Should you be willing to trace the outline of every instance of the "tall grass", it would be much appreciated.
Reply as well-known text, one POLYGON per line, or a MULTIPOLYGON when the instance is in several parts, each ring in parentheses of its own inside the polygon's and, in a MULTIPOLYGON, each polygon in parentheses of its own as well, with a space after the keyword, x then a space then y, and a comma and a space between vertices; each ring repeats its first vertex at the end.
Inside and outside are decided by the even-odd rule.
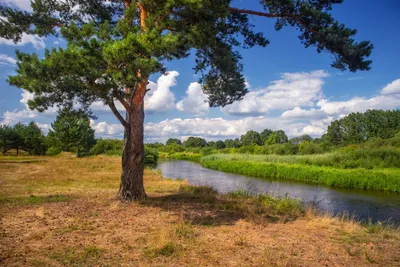
POLYGON ((299 164, 309 165, 324 166, 344 169, 359 168, 371 169, 392 168, 400 168, 400 149, 385 147, 387 148, 363 149, 348 149, 336 151, 331 153, 308 155, 263 155, 241 154, 216 154, 205 157, 205 160, 212 160, 216 159, 220 160, 237 161, 267 162, 274 163, 299 164))
POLYGON ((236 158, 232 155, 221 155, 223 156, 212 155, 203 158, 201 162, 203 166, 211 169, 263 178, 278 179, 286 179, 297 180, 314 183, 325 184, 331 186, 363 189, 376 190, 384 190, 400 192, 400 171, 397 169, 378 169, 368 170, 359 168, 357 169, 341 169, 323 166, 318 166, 284 162, 286 163, 275 162, 255 161, 253 156, 248 155, 236 158))

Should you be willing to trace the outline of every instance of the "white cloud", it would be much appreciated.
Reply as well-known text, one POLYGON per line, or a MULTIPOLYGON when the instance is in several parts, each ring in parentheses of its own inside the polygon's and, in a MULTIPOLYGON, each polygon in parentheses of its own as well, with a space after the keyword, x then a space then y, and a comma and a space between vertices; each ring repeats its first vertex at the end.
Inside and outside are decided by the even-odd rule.
POLYGON ((299 107, 295 107, 294 109, 283 112, 281 116, 282 118, 291 119, 313 119, 311 118, 318 119, 323 118, 327 116, 327 115, 324 111, 315 109, 316 108, 312 108, 308 110, 303 109, 299 107))
POLYGON ((26 11, 30 11, 32 10, 31 5, 31 0, 1 0, 2 3, 11 6, 13 6, 26 11))
POLYGON ((30 43, 38 50, 44 49, 45 47, 45 41, 44 43, 45 38, 43 37, 39 37, 38 35, 24 34, 26 33, 22 34, 21 40, 17 43, 15 43, 11 40, 0 37, 0 44, 15 46, 22 46, 30 43))
POLYGON ((96 124, 93 120, 90 120, 90 124, 91 126, 95 131, 97 137, 104 137, 121 138, 123 135, 124 131, 124 127, 120 124, 109 124, 106 122, 100 122, 96 124))
POLYGON ((17 61, 13 58, 5 54, 0 54, 0 65, 12 65, 12 66, 16 64, 17 61))
POLYGON ((207 101, 207 95, 204 94, 202 90, 201 84, 197 83, 198 82, 194 82, 189 85, 187 92, 186 90, 186 95, 183 99, 176 104, 176 107, 179 111, 186 112, 193 114, 198 116, 203 115, 208 112, 209 108, 209 105, 207 101))
POLYGON ((242 100, 222 108, 223 112, 233 115, 243 116, 250 115, 259 115, 268 113, 271 110, 282 110, 291 109, 297 106, 313 106, 315 101, 322 97, 322 86, 324 83, 322 78, 327 77, 327 73, 321 70, 316 70, 318 71, 291 73, 283 73, 280 80, 273 81, 267 88, 260 89, 247 93, 242 100))
POLYGON ((384 95, 396 94, 400 94, 400 79, 398 79, 390 83, 382 89, 380 93, 384 95))
POLYGON ((176 77, 180 74, 176 71, 169 71, 166 75, 162 75, 157 81, 157 83, 150 82, 148 86, 150 90, 146 95, 144 101, 145 111, 152 113, 153 112, 163 112, 171 110, 175 108, 175 95, 171 92, 170 88, 176 84, 176 77))
POLYGON ((331 101, 324 99, 320 100, 317 104, 321 110, 330 115, 346 115, 353 112, 364 112, 369 109, 381 109, 386 110, 398 108, 400 107, 400 95, 393 95, 389 96, 381 95, 370 98, 356 97, 351 99, 347 101, 331 101))

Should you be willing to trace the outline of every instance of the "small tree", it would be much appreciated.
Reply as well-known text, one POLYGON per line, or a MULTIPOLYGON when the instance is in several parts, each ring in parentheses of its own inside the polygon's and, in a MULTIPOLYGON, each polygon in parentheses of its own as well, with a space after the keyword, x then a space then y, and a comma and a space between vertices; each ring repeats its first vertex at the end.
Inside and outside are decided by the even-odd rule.
POLYGON ((64 106, 79 103, 87 108, 92 102, 98 100, 104 102, 118 119, 125 129, 125 144, 122 159, 122 172, 119 192, 122 198, 127 200, 140 199, 146 197, 143 185, 144 151, 143 137, 144 125, 144 100, 150 75, 161 72, 166 74, 165 61, 188 57, 194 51, 196 58, 195 72, 202 72, 200 80, 211 107, 224 106, 242 98, 247 92, 242 71, 241 56, 237 48, 266 47, 269 42, 262 33, 256 32, 249 20, 250 15, 276 20, 275 27, 277 31, 288 25, 299 30, 299 38, 306 47, 315 46, 318 52, 329 51, 334 56, 333 67, 353 71, 370 69, 371 61, 365 59, 371 54, 372 46, 368 41, 356 42, 353 38, 356 32, 335 20, 329 12, 334 4, 341 3, 343 0, 260 0, 260 7, 263 11, 240 9, 231 6, 231 0, 111 0, 71 0, 65 1, 43 0, 31 0, 32 12, 21 11, 9 6, 4 0, 0 5, 0 36, 17 42, 26 34, 36 34, 43 36, 61 34, 68 44, 66 48, 46 50, 43 58, 35 54, 28 54, 17 51, 17 74, 8 78, 10 84, 34 93, 36 97, 28 103, 31 108, 42 111, 54 105, 64 106), (115 105, 116 100, 123 106, 125 118, 120 114, 115 105))
POLYGON ((37 124, 32 121, 25 127, 22 133, 22 137, 24 145, 24 150, 25 150, 31 155, 44 155, 46 151, 45 138, 42 131, 41 130, 38 126, 37 124))
POLYGON ((181 140, 180 140, 176 138, 171 138, 166 141, 166 145, 176 144, 178 145, 182 145, 182 144, 181 140))
POLYGON ((94 135, 94 130, 90 126, 90 121, 88 115, 84 111, 80 110, 74 110, 69 107, 60 111, 55 121, 51 125, 52 128, 49 132, 48 136, 50 144, 55 147, 61 147, 65 151, 69 151, 76 150, 79 157, 82 152, 89 152, 90 149, 96 142, 94 135))
POLYGON ((4 155, 8 152, 7 151, 15 147, 15 145, 18 141, 18 135, 15 130, 11 127, 7 125, 0 125, 0 148, 2 152, 3 156, 4 155))
POLYGON ((279 130, 270 134, 268 138, 265 142, 266 145, 281 144, 288 142, 288 138, 283 130, 279 130))
POLYGON ((226 147, 225 143, 223 141, 219 140, 215 142, 214 147, 217 149, 222 149, 226 147))
POLYGON ((273 132, 271 129, 264 129, 260 134, 261 138, 263 143, 265 143, 268 138, 273 132))
POLYGON ((255 131, 251 130, 247 132, 246 133, 246 134, 241 136, 240 140, 243 146, 244 145, 261 145, 263 144, 262 139, 259 133, 255 131))
POLYGON ((207 145, 207 141, 205 139, 198 137, 190 137, 183 143, 185 147, 197 148, 206 147, 207 145))

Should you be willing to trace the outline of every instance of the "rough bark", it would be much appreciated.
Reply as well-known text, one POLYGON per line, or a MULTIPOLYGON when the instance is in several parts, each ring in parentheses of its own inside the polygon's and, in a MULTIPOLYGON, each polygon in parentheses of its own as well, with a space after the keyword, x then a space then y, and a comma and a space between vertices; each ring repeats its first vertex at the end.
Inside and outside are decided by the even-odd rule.
POLYGON ((119 196, 124 200, 130 201, 139 200, 146 198, 143 181, 144 159, 144 146, 143 142, 144 138, 144 116, 143 103, 139 106, 133 106, 130 110, 126 112, 126 119, 128 126, 125 131, 124 144, 124 149, 122 157, 122 170, 120 187, 119 192, 119 196))

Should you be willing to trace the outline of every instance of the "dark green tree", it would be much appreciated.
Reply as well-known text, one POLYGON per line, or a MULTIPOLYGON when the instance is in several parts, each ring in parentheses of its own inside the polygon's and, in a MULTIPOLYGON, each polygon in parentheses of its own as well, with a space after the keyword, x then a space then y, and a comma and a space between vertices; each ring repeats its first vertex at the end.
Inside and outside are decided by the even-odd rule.
POLYGON ((215 142, 214 147, 217 149, 221 149, 226 148, 226 146, 224 142, 224 141, 219 140, 215 142))
POLYGON ((17 139, 15 141, 14 145, 13 145, 17 152, 17 156, 18 155, 20 150, 26 150, 25 145, 25 138, 24 138, 26 131, 26 125, 23 124, 19 122, 13 126, 13 128, 17 135, 17 139))
POLYGON ((234 140, 232 139, 226 139, 224 142, 226 147, 229 148, 233 148, 234 146, 234 140))
POLYGON ((18 135, 16 131, 11 127, 7 125, 0 125, 0 148, 2 152, 3 156, 4 155, 8 152, 7 151, 15 147, 15 145, 18 141, 19 136, 18 135))
POLYGON ((240 139, 241 144, 246 146, 247 145, 261 145, 263 144, 262 139, 259 133, 255 131, 251 130, 247 132, 245 133, 247 134, 242 135, 240 139))
POLYGON ((71 151, 76 150, 79 157, 83 152, 88 153, 91 148, 95 145, 96 141, 94 135, 94 130, 90 126, 90 121, 88 115, 84 111, 80 110, 74 110, 68 107, 60 111, 55 121, 51 125, 51 129, 48 134, 49 142, 52 146, 57 147, 61 147, 63 151, 71 151))
POLYGON ((334 59, 332 66, 346 71, 369 70, 371 61, 365 59, 371 54, 372 46, 368 41, 356 42, 353 38, 356 32, 335 20, 330 13, 332 6, 343 0, 260 0, 260 11, 240 9, 231 6, 231 0, 111 0, 71 0, 65 1, 43 0, 32 0, 32 12, 20 11, 2 2, 0 6, 0 36, 18 42, 25 33, 42 36, 61 35, 68 43, 66 48, 46 50, 44 57, 17 51, 17 74, 8 78, 10 84, 36 94, 35 98, 29 102, 29 107, 42 111, 54 105, 64 106, 79 103, 86 109, 93 101, 100 100, 107 104, 125 129, 125 145, 122 160, 121 186, 119 192, 122 198, 128 200, 144 198, 143 176, 144 160, 143 130, 144 116, 143 103, 150 75, 160 72, 167 73, 163 63, 172 60, 188 57, 191 52, 195 53, 196 59, 195 71, 202 73, 200 82, 211 106, 224 106, 242 98, 247 93, 242 72, 241 57, 238 48, 264 47, 270 42, 260 33, 256 32, 249 20, 253 15, 275 20, 275 30, 288 26, 297 28, 301 42, 307 47, 314 46, 318 52, 329 51, 334 59), (120 114, 115 105, 116 100, 125 108, 125 118, 120 114))
POLYGON ((32 121, 27 125, 23 131, 22 140, 23 138, 24 147, 23 149, 29 153, 31 155, 44 155, 46 151, 45 138, 42 131, 41 130, 36 123, 32 121))
POLYGON ((279 131, 275 131, 269 135, 268 139, 265 142, 266 145, 281 144, 286 143, 288 142, 288 138, 284 131, 282 130, 277 130, 279 131))
POLYGON ((197 147, 198 148, 202 147, 206 147, 208 144, 206 140, 202 138, 198 137, 190 137, 182 144, 186 147, 190 147, 193 148, 197 147))
POLYGON ((182 145, 182 144, 181 140, 180 140, 176 138, 171 138, 166 141, 166 145, 176 144, 178 145, 182 145))
POLYGON ((268 138, 271 133, 272 133, 274 132, 270 129, 264 129, 260 134, 261 138, 263 143, 265 143, 265 142, 268 138))

